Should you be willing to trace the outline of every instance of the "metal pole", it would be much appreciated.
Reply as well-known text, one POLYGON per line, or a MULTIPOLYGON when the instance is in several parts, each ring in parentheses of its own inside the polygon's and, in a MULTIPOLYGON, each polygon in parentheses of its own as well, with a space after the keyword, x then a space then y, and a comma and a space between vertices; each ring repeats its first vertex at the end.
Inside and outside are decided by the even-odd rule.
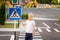
POLYGON ((14 40, 16 40, 16 30, 14 33, 15 38, 14 36, 14 40))
MULTIPOLYGON (((14 26, 14 40, 16 40, 16 29, 15 31, 16 27, 16 21, 15 19, 14 26)), ((13 3, 13 8, 15 6, 13 3)))
POLYGON ((16 21, 15 19, 14 26, 14 40, 16 40, 16 21))

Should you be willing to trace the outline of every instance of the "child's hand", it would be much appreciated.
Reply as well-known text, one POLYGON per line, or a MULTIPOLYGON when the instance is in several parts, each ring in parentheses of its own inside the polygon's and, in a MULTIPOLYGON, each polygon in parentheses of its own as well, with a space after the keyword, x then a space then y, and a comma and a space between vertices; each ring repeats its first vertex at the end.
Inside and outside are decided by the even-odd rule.
POLYGON ((23 20, 19 20, 19 22, 23 22, 23 20))
POLYGON ((34 33, 32 33, 32 36, 34 36, 34 33))

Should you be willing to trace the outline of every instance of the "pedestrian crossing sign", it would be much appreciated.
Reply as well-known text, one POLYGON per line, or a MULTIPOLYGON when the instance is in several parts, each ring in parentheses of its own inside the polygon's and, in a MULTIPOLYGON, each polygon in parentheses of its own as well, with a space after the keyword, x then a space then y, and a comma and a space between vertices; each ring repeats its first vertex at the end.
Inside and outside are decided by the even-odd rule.
POLYGON ((8 19, 13 20, 20 20, 21 18, 21 12, 22 12, 21 8, 9 8, 9 10, 8 19))

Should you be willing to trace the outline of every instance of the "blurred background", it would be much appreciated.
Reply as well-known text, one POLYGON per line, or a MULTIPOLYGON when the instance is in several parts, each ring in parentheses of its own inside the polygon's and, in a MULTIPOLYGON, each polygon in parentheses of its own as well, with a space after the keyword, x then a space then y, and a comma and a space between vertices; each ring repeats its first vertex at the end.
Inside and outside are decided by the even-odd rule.
POLYGON ((19 5, 23 7, 24 8, 60 8, 60 0, 0 0, 0 6, 2 2, 5 1, 6 6, 9 7, 13 7, 12 1, 16 3, 19 1, 20 2, 16 5, 19 5))

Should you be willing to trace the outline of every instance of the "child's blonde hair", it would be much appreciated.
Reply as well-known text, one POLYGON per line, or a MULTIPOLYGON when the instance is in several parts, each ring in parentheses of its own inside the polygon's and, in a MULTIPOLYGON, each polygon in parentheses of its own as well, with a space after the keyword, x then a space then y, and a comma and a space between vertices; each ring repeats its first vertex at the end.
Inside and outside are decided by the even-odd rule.
POLYGON ((28 16, 32 15, 33 17, 33 13, 28 13, 28 16))

